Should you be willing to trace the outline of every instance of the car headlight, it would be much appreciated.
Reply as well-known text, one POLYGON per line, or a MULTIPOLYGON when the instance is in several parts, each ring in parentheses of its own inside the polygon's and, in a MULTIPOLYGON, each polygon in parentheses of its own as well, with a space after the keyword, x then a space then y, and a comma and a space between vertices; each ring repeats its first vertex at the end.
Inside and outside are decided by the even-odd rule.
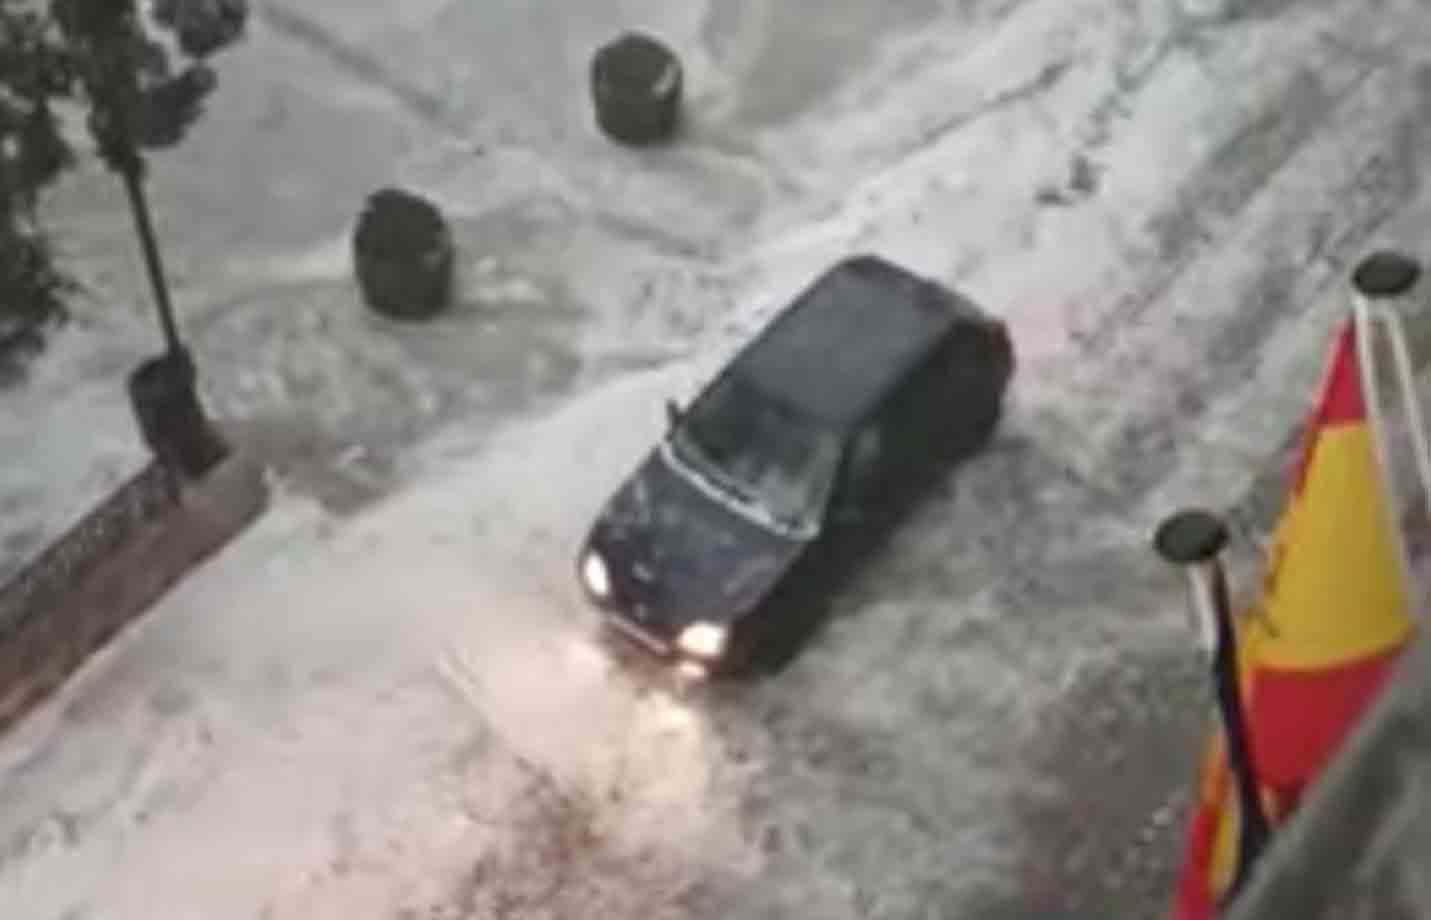
POLYGON ((600 555, 595 552, 589 552, 584 558, 581 569, 582 579, 587 589, 596 597, 602 599, 609 598, 611 591, 611 583, 608 567, 600 555))
POLYGON ((706 659, 719 658, 724 652, 728 641, 729 631, 725 625, 706 622, 699 622, 686 627, 678 636, 678 646, 685 652, 695 657, 706 659))

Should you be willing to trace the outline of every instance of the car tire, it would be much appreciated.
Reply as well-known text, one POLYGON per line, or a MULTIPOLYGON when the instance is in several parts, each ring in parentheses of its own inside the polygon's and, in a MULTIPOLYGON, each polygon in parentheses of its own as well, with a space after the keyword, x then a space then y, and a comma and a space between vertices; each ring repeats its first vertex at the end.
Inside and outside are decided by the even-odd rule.
POLYGON ((598 49, 592 60, 590 82, 597 123, 607 136, 621 143, 631 145, 649 145, 671 140, 678 127, 684 79, 682 65, 673 51, 647 34, 632 32, 623 35, 598 49))

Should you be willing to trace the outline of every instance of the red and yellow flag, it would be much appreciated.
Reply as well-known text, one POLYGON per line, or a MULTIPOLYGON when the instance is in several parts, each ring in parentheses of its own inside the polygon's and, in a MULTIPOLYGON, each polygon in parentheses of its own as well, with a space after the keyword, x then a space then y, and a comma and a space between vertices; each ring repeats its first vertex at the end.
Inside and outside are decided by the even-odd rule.
MULTIPOLYGON (((1399 558, 1399 538, 1385 500, 1362 391, 1354 325, 1349 319, 1335 336, 1318 395, 1304 429, 1302 452, 1274 538, 1261 599, 1237 624, 1240 684, 1253 765, 1267 818, 1274 828, 1288 815, 1373 697, 1398 652, 1408 641, 1413 624, 1399 558)), ((1220 730, 1212 737, 1201 769, 1174 906, 1175 920, 1211 918, 1233 879, 1239 831, 1236 799, 1220 730)))

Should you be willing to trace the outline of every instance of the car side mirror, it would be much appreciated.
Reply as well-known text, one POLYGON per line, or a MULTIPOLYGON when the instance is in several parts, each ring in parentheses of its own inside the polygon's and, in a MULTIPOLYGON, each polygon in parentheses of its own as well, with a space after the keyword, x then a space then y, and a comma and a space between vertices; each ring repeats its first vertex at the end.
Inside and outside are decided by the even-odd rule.
POLYGON ((665 406, 668 426, 674 428, 679 425, 684 416, 684 411, 680 405, 673 399, 667 399, 665 406))

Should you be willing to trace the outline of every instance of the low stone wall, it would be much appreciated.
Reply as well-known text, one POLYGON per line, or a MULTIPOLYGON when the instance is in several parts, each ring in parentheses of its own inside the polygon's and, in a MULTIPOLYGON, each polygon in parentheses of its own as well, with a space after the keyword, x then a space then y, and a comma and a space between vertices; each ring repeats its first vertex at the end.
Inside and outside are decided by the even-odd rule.
POLYGON ((0 732, 8 728, 54 690, 123 627, 138 617, 178 580, 240 532, 267 505, 267 489, 261 467, 236 452, 200 481, 187 484, 156 461, 123 485, 0 590, 0 732))

